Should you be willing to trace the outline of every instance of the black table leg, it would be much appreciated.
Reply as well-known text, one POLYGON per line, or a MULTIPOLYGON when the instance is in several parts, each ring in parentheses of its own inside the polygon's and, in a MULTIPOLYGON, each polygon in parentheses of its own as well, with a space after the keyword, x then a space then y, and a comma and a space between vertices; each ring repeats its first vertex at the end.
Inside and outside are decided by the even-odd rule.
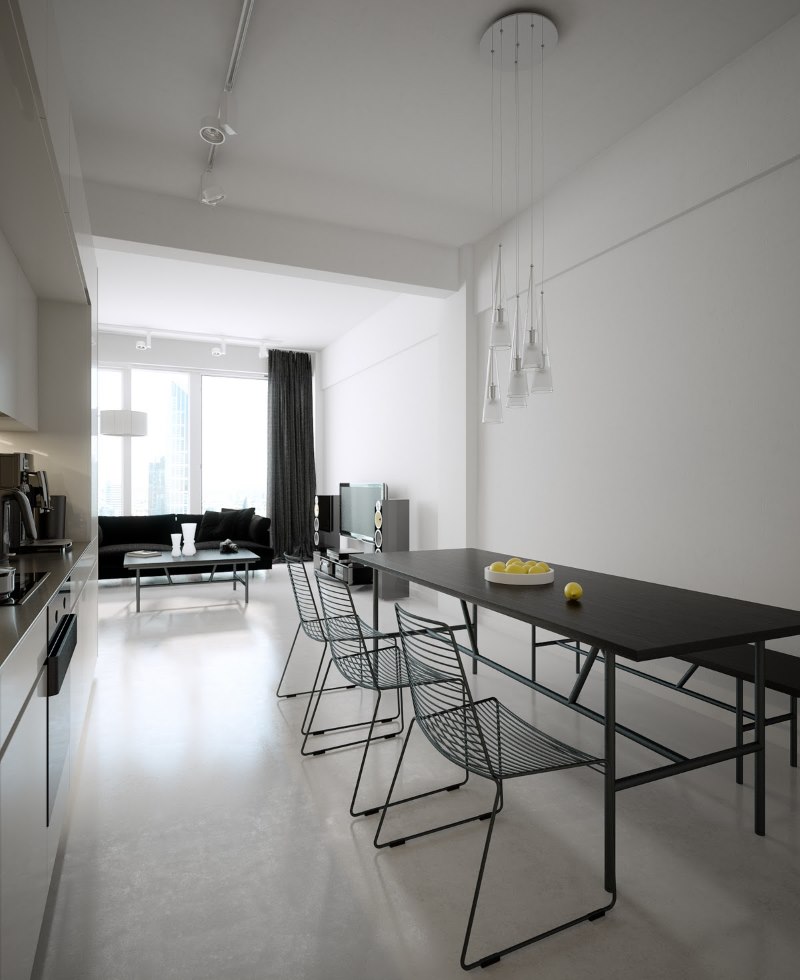
MULTIPOLYGON (((466 602, 461 599, 460 604, 472 651, 476 655, 479 653, 477 641, 477 633, 475 623, 471 617, 466 602)), ((473 665, 477 665, 477 660, 473 657, 473 665)))
POLYGON ((140 570, 138 567, 136 570, 136 613, 140 612, 140 570))
MULTIPOLYGON (((472 629, 474 636, 474 648, 477 653, 478 645, 478 608, 476 604, 472 604, 472 629)), ((472 666, 472 671, 473 675, 476 675, 478 671, 478 663, 477 659, 473 659, 472 666)))
POLYGON ((616 856, 615 841, 615 816, 616 796, 615 753, 616 726, 615 689, 615 655, 613 651, 604 650, 605 672, 605 730, 604 734, 605 776, 604 798, 605 816, 605 889, 612 894, 616 892, 615 860, 616 856))
POLYGON ((759 747, 755 754, 755 833, 760 836, 765 836, 765 647, 763 641, 757 641, 755 645, 754 690, 754 712, 755 716, 754 725, 755 740, 759 747))
MULTIPOLYGON (((744 730, 744 713, 743 709, 744 687, 744 683, 741 677, 736 677, 736 701, 735 705, 736 729, 736 747, 739 748, 744 744, 743 734, 744 730)), ((735 763, 736 783, 742 785, 744 780, 743 776, 744 760, 742 756, 738 756, 735 763)))

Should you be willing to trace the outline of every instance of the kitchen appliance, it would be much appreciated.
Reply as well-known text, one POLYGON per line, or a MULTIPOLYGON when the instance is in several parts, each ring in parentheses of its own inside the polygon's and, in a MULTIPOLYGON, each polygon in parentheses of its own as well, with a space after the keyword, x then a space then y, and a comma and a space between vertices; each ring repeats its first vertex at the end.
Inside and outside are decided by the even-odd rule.
POLYGON ((49 494, 50 506, 49 512, 40 510, 36 515, 39 534, 42 540, 57 539, 64 539, 66 535, 66 503, 67 499, 65 495, 49 494))
POLYGON ((16 553, 20 545, 37 539, 38 535, 33 517, 33 509, 41 498, 40 509, 49 510, 49 495, 47 477, 45 471, 36 471, 32 453, 0 453, 0 486, 4 495, 2 499, 7 501, 6 494, 17 491, 14 495, 17 505, 4 513, 3 525, 4 541, 7 537, 8 547, 3 548, 4 553, 16 553), (27 522, 22 496, 26 499, 30 512, 30 523, 27 522), (36 477, 37 486, 32 486, 30 479, 32 475, 36 477))
MULTIPOLYGON (((18 569, 10 568, 15 574, 10 589, 7 593, 0 588, 0 605, 19 605, 26 601, 39 585, 43 583, 50 573, 46 571, 22 571, 18 569)), ((6 569, 0 568, 0 583, 3 579, 2 574, 6 569)))
POLYGON ((0 547, 0 560, 6 555, 11 554, 48 551, 59 551, 63 553, 72 547, 72 542, 64 536, 65 497, 59 497, 54 521, 49 520, 52 508, 47 471, 35 469, 33 455, 29 453, 0 453, 0 487, 4 496, 0 498, 3 509, 2 518, 3 543, 0 547), (31 511, 32 520, 28 522, 23 497, 31 511), (6 494, 14 494, 10 499, 6 494), (8 510, 5 503, 11 504, 8 510))
POLYGON ((72 612, 72 591, 71 582, 68 578, 62 585, 59 591, 48 604, 47 615, 47 657, 46 661, 47 679, 47 804, 48 826, 53 812, 63 774, 67 768, 70 752, 70 730, 71 726, 69 666, 77 643, 77 615, 72 612))
POLYGON ((6 600, 12 593, 14 588, 16 569, 10 566, 0 566, 0 601, 6 600))
POLYGON ((29 501, 21 489, 14 487, 4 487, 0 484, 0 564, 6 564, 11 554, 15 554, 20 546, 20 526, 34 541, 37 537, 37 531, 29 501))

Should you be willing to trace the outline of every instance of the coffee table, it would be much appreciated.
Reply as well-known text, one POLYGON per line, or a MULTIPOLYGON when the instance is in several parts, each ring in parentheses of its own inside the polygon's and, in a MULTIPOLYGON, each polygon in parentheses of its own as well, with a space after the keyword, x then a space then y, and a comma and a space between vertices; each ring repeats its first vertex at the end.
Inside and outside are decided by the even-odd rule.
POLYGON ((135 570, 136 586, 136 613, 140 611, 141 572, 154 569, 163 569, 171 581, 172 574, 188 573, 199 566, 212 566, 211 577, 218 568, 232 569, 233 575, 233 589, 236 590, 237 583, 243 584, 245 589, 245 603, 249 603, 249 566, 258 560, 258 556, 248 549, 241 548, 236 553, 222 553, 214 549, 198 549, 194 555, 190 556, 183 555, 173 556, 168 549, 157 556, 142 557, 126 552, 123 563, 124 567, 135 570), (244 578, 238 574, 239 566, 244 566, 244 578))

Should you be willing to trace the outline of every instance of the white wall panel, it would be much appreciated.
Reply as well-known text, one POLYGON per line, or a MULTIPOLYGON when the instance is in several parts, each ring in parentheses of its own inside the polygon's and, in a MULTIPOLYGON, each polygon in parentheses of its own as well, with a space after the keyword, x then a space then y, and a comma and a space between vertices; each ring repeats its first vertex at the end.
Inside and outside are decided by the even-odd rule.
MULTIPOLYGON (((555 386, 553 395, 535 397, 525 412, 507 412, 503 426, 480 426, 478 503, 480 544, 487 548, 796 608, 800 607, 800 497, 800 458, 794 448, 800 407, 797 364, 800 357, 800 159, 800 19, 795 19, 626 138, 555 192, 546 202, 548 262, 547 307, 555 386)), ((486 308, 492 237, 476 246, 479 309, 486 308)), ((489 316, 480 316, 478 355, 485 356, 489 316)), ((774 644, 797 652, 795 640, 774 644)))

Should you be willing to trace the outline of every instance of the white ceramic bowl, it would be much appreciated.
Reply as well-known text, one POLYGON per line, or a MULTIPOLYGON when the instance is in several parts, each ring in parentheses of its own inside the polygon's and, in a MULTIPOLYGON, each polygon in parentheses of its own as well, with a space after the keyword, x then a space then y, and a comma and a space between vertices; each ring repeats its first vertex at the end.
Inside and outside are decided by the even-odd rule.
POLYGON ((536 574, 525 574, 501 572, 493 572, 488 565, 485 569, 485 579, 490 582, 498 584, 516 586, 533 586, 549 584, 553 582, 555 577, 554 569, 551 567, 549 572, 536 574))

